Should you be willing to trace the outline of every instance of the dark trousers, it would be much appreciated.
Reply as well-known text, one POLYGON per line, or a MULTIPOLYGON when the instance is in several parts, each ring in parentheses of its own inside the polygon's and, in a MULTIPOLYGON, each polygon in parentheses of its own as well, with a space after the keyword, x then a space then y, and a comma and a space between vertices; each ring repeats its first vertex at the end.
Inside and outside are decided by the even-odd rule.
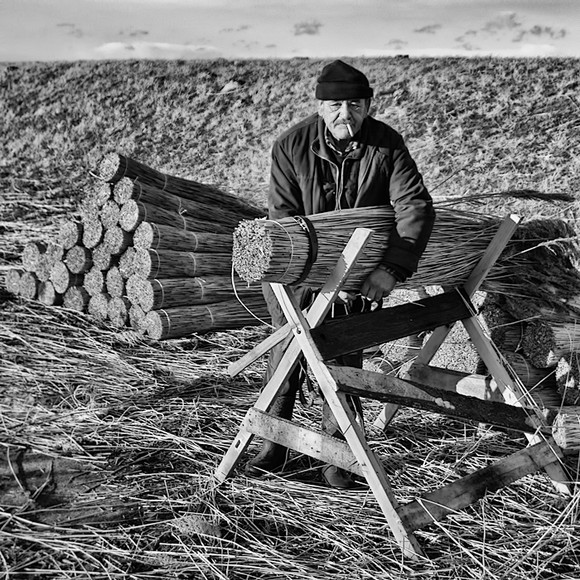
MULTIPOLYGON (((295 398, 306 377, 306 368, 304 359, 302 356, 298 364, 280 390, 279 396, 283 396, 295 398)), ((275 328, 279 328, 287 322, 286 318, 269 284, 263 283, 262 289, 267 306, 272 319, 272 323, 275 328)), ((270 350, 264 381, 264 386, 268 383, 279 364, 285 352, 284 344, 280 343, 270 350)), ((309 287, 303 286, 296 286, 288 288, 293 294, 302 310, 312 304, 316 293, 309 287)), ((339 435, 340 431, 333 414, 324 401, 322 413, 322 430, 332 435, 339 435)), ((362 350, 337 357, 334 362, 339 365, 362 368, 363 359, 362 350)), ((349 396, 347 398, 352 411, 362 417, 362 408, 359 397, 349 396)), ((331 312, 326 319, 332 317, 331 312)))

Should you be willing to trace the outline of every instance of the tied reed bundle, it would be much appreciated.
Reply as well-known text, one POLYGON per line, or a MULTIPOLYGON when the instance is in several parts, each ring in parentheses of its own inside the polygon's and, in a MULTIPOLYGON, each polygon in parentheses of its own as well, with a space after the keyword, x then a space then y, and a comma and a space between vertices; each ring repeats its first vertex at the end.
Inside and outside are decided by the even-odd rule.
MULTIPOLYGON (((574 250, 573 238, 549 240, 541 236, 560 233, 560 228, 533 222, 520 227, 482 284, 482 290, 493 293, 535 298, 561 303, 562 299, 575 295, 580 284, 580 271, 568 268, 565 276, 561 275, 563 265, 570 263, 570 255, 574 250), (546 246, 550 241, 548 260, 546 246)), ((492 216, 446 208, 436 208, 437 216, 431 237, 420 262, 418 272, 398 287, 407 289, 432 286, 455 287, 463 284, 479 261, 499 228, 501 220, 492 216)), ((275 221, 267 220, 242 221, 234 232, 233 264, 237 272, 243 280, 276 282, 292 285, 300 278, 307 262, 309 247, 307 234, 290 217, 275 221)), ((394 225, 394 216, 390 207, 370 207, 315 215, 308 218, 316 231, 320 248, 316 262, 303 283, 317 288, 323 285, 355 227, 368 227, 375 232, 344 288, 351 291, 358 291, 365 278, 380 262, 388 243, 388 236, 394 225)))
POLYGON ((128 313, 131 304, 128 298, 124 297, 114 297, 108 302, 107 309, 108 319, 109 319, 113 327, 120 328, 126 326, 129 320, 128 313))
POLYGON ((532 365, 522 354, 508 351, 502 351, 502 354, 523 384, 527 387, 532 388, 536 387, 540 385, 554 394, 554 399, 549 405, 558 405, 560 400, 556 392, 556 378, 553 369, 539 368, 532 365))
POLYGON ((52 268, 50 274, 50 280, 54 286, 55 290, 59 293, 64 294, 67 290, 69 288, 73 286, 80 286, 83 282, 84 277, 83 274, 76 274, 71 272, 64 262, 58 261, 52 268))
POLYGON ((81 286, 70 286, 64 294, 63 301, 64 307, 73 310, 80 312, 85 312, 89 303, 90 297, 85 289, 81 286))
POLYGON ((562 357, 572 352, 577 352, 580 348, 580 325, 578 320, 572 319, 568 322, 555 320, 542 319, 532 321, 526 325, 522 341, 522 349, 527 358, 536 366, 540 368, 554 367, 562 357))
POLYGON ((19 278, 18 295, 26 299, 33 300, 37 297, 38 292, 38 288, 40 283, 36 275, 32 272, 24 271, 19 278))
POLYGON ((134 257, 134 273, 143 278, 175 278, 220 275, 227 275, 231 270, 231 254, 182 252, 169 250, 146 250, 136 249, 134 257))
POLYGON ((125 231, 132 232, 138 227, 140 223, 147 221, 179 228, 185 230, 198 232, 221 233, 227 233, 231 232, 231 226, 190 217, 176 212, 167 210, 154 205, 137 201, 131 199, 122 205, 120 213, 119 224, 125 231))
POLYGON ((90 315, 101 321, 106 320, 108 316, 108 304, 111 298, 106 292, 102 292, 92 295, 90 298, 87 306, 87 310, 90 315))
POLYGON ((6 290, 12 294, 18 295, 20 291, 20 279, 25 270, 18 268, 11 268, 5 273, 5 277, 4 281, 6 290))
POLYGON ((103 271, 97 266, 93 266, 85 276, 84 278, 83 285, 86 290, 91 297, 101 294, 105 289, 105 275, 103 271))
POLYGON ((96 212, 91 214, 87 213, 83 214, 83 232, 82 243, 86 248, 91 249, 95 248, 103 238, 104 232, 103 226, 96 212))
POLYGON ((103 244, 111 256, 117 256, 124 252, 133 242, 133 237, 131 233, 124 230, 120 227, 116 225, 108 228, 105 232, 103 244))
POLYGON ((68 250, 74 246, 82 244, 83 226, 80 220, 69 219, 62 222, 59 229, 58 238, 58 243, 62 246, 64 250, 68 250))
POLYGON ((119 298, 125 295, 125 280, 122 275, 119 268, 117 266, 113 266, 106 272, 105 281, 105 285, 107 293, 113 298, 119 298))
POLYGON ((231 300, 204 305, 178 307, 149 311, 145 317, 145 327, 148 337, 154 340, 161 340, 182 337, 195 333, 240 328, 260 324, 256 317, 264 319, 269 316, 264 300, 260 297, 254 297, 243 302, 246 308, 236 300, 231 300))
POLYGON ((560 358, 557 364, 555 373, 558 392, 561 394, 564 404, 569 405, 574 405, 580 403, 580 356, 578 351, 568 353, 560 358))
MULTIPOLYGON (((232 284, 231 277, 225 276, 209 276, 188 278, 140 280, 136 286, 138 302, 145 312, 165 308, 170 308, 179 306, 207 304, 236 298, 232 284)), ((259 286, 250 287, 241 283, 236 286, 236 291, 243 301, 250 297, 259 296, 261 291, 259 286)))
MULTIPOLYGON (((241 222, 233 233, 233 262, 235 270, 242 279, 249 282, 263 281, 278 282, 291 285, 300 279, 307 265, 310 248, 309 235, 294 218, 286 218, 279 220, 258 220, 241 222)), ((386 250, 388 237, 394 225, 394 210, 388 206, 346 210, 314 215, 308 217, 317 234, 318 244, 318 258, 303 283, 312 286, 320 286, 324 284, 356 227, 365 227, 376 230, 348 280, 345 289, 359 288, 363 280, 379 263, 386 250)))
POLYGON ((557 416, 552 425, 552 434, 557 445, 563 449, 576 451, 580 450, 580 408, 573 406, 566 406, 561 408, 557 416))
POLYGON ((87 248, 80 245, 76 245, 69 249, 65 255, 64 262, 70 271, 75 274, 81 274, 86 272, 93 266, 93 253, 87 248))
POLYGON ((100 210, 99 215, 102 224, 105 229, 111 228, 119 223, 120 211, 120 207, 118 203, 113 199, 109 199, 102 207, 100 210))
POLYGON ((48 306, 59 306, 63 304, 63 295, 56 292, 53 284, 50 281, 40 282, 38 289, 38 300, 42 303, 48 306))
POLYGON ((232 230, 240 220, 240 215, 234 208, 230 208, 221 204, 209 204, 198 201, 186 199, 173 194, 166 190, 162 190, 154 186, 145 184, 135 180, 132 199, 141 202, 151 205, 195 219, 229 225, 232 230))
POLYGON ((111 266, 116 265, 115 261, 104 240, 94 248, 92 254, 93 266, 100 270, 108 270, 111 266))
POLYGON ((114 185, 123 178, 128 178, 134 181, 138 180, 141 185, 147 185, 183 198, 215 207, 222 206, 231 210, 241 218, 247 219, 260 217, 266 214, 264 209, 254 207, 237 197, 221 190, 216 187, 199 183, 195 181, 165 174, 131 158, 114 152, 106 153, 98 164, 96 171, 100 178, 109 183, 114 185))
POLYGON ((182 251, 199 252, 211 252, 222 253, 231 252, 233 242, 231 233, 225 234, 196 232, 181 229, 161 224, 148 222, 142 222, 134 232, 133 243, 136 248, 160 250, 173 250, 178 248, 182 251))
POLYGON ((135 262, 136 248, 130 245, 122 254, 119 260, 119 268, 123 278, 127 279, 135 273, 135 262))
POLYGON ((112 186, 113 192, 113 198, 119 206, 121 206, 133 197, 134 184, 134 180, 124 177, 121 179, 112 186))
POLYGON ((129 318, 129 324, 132 329, 136 332, 140 334, 145 334, 146 330, 145 325, 145 321, 146 315, 140 306, 132 302, 128 312, 129 318))
POLYGON ((21 254, 21 263, 24 269, 29 272, 35 272, 39 264, 41 257, 47 250, 47 245, 42 242, 30 242, 25 245, 21 254))

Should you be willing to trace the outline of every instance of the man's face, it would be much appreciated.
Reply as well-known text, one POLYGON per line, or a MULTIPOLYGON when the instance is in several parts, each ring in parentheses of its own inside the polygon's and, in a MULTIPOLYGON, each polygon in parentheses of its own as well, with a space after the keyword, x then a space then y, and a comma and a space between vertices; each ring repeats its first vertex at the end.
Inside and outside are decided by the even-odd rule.
POLYGON ((368 114, 370 103, 370 99, 361 99, 337 100, 323 100, 319 101, 319 114, 324 120, 327 127, 335 139, 340 140, 350 139, 352 137, 347 125, 350 125, 353 135, 357 133, 361 127, 364 119, 368 114))

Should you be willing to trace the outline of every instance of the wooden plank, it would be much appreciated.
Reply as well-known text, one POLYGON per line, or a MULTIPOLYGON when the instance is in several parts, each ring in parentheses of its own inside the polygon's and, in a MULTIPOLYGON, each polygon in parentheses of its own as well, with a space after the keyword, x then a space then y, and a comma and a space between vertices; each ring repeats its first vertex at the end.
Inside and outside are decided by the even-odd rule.
POLYGON ((405 555, 413 560, 424 554, 415 536, 408 530, 398 514, 398 503, 393 493, 387 476, 382 465, 369 447, 362 429, 353 415, 345 396, 337 391, 337 386, 327 366, 322 362, 320 354, 312 338, 308 322, 302 314, 293 296, 281 284, 271 284, 272 288, 292 328, 294 334, 328 404, 342 433, 358 461, 366 479, 385 517, 392 532, 405 555))
MULTIPOLYGON (((471 273, 463 287, 465 293, 472 298, 512 237, 521 219, 518 215, 508 215, 504 220, 478 263, 471 273)), ((423 346, 415 362, 422 364, 428 364, 436 354, 454 326, 455 322, 451 322, 436 328, 423 346)), ((388 403, 373 423, 376 427, 384 430, 397 412, 397 407, 388 403)))
MULTIPOLYGON (((319 324, 324 318, 328 310, 327 305, 333 302, 372 234, 372 230, 363 228, 357 228, 352 235, 325 286, 326 292, 319 294, 309 312, 312 319, 312 324, 319 324)), ((262 390, 254 406, 258 410, 265 411, 269 410, 283 385, 295 367, 301 354, 300 346, 296 340, 292 340, 268 383, 262 390)), ((242 427, 231 444, 215 471, 214 476, 218 482, 223 482, 235 468, 254 436, 242 427)))
POLYGON ((307 429, 287 420, 278 418, 255 409, 250 409, 247 414, 243 425, 247 431, 321 461, 334 465, 363 477, 365 477, 356 459, 347 443, 327 434, 307 429))
MULTIPOLYGON (((353 395, 435 412, 459 418, 481 422, 529 433, 533 433, 538 429, 534 419, 529 418, 533 411, 495 401, 483 402, 476 398, 428 385, 414 383, 381 373, 347 367, 327 365, 339 389, 343 392, 353 395)), ((551 433, 550 429, 546 428, 546 433, 551 433)))
POLYGON ((314 340, 324 360, 330 360, 344 354, 364 349, 425 331, 431 330, 443 324, 472 316, 468 299, 461 296, 458 290, 448 292, 413 302, 362 314, 355 314, 326 322, 311 331, 314 340))
MULTIPOLYGON (((325 318, 336 298, 344 282, 347 278, 359 257, 373 234, 373 230, 365 228, 357 228, 352 235, 327 281, 323 286, 311 307, 306 314, 306 318, 312 327, 316 326, 325 318)), ((232 363, 228 368, 228 372, 232 378, 279 343, 285 340, 287 348, 292 338, 291 326, 287 323, 280 328, 236 362, 232 363)))
MULTIPOLYGON (((501 390, 506 402, 518 406, 525 402, 535 410, 535 420, 539 431, 547 422, 539 406, 536 405, 528 394, 526 388, 516 375, 511 373, 503 363, 499 353, 491 340, 485 333, 477 317, 473 317, 462 322, 474 346, 501 390)), ((562 463, 554 462, 546 465, 545 470, 551 479, 556 490, 566 495, 572 495, 573 491, 570 483, 571 479, 562 463)), ((546 439, 540 434, 526 434, 529 443, 533 445, 546 439)))
POLYGON ((527 475, 546 467, 559 459, 562 455, 547 442, 542 442, 535 445, 521 450, 489 466, 456 481, 403 506, 399 510, 399 514, 405 522, 408 529, 417 530, 424 527, 472 504, 482 498, 488 493, 492 493, 510 484, 527 475))

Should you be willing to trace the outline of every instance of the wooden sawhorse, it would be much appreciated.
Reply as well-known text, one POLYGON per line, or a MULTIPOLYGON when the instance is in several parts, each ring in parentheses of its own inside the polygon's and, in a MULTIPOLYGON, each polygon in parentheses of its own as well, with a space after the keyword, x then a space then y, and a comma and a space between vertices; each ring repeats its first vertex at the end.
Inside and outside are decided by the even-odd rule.
POLYGON ((229 370, 232 377, 280 342, 285 341, 285 353, 272 377, 246 415, 238 433, 215 472, 216 479, 221 482, 230 475, 255 435, 263 437, 326 463, 331 463, 365 478, 404 554, 412 559, 422 556, 423 552, 414 532, 480 499, 489 491, 494 491, 542 468, 561 492, 569 493, 568 477, 562 463, 563 454, 550 435, 549 420, 528 394, 522 383, 504 364, 497 350, 480 325, 471 299, 511 238, 519 222, 518 216, 510 216, 504 220, 480 261, 462 287, 414 302, 363 314, 355 314, 321 324, 373 231, 360 228, 355 231, 327 282, 308 311, 303 313, 290 292, 282 284, 270 284, 289 322, 231 366, 229 370), (529 446, 507 457, 405 505, 398 504, 382 464, 367 443, 363 429, 356 420, 347 400, 348 393, 388 403, 382 417, 384 425, 401 404, 522 431, 528 436, 529 446), (344 436, 344 441, 267 414, 283 385, 303 354, 344 436), (434 330, 404 379, 364 370, 327 364, 337 356, 429 330, 434 330), (463 323, 475 347, 494 379, 483 388, 464 387, 463 374, 427 366, 457 321, 463 323))

